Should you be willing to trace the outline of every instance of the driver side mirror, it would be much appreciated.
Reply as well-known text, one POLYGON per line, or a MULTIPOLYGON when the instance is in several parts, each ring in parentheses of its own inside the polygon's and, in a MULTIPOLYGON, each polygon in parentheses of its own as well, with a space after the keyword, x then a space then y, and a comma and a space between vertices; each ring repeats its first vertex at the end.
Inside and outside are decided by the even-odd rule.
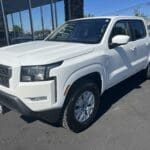
POLYGON ((112 44, 115 45, 123 45, 128 43, 130 39, 131 38, 127 35, 117 35, 113 37, 112 40, 112 44))

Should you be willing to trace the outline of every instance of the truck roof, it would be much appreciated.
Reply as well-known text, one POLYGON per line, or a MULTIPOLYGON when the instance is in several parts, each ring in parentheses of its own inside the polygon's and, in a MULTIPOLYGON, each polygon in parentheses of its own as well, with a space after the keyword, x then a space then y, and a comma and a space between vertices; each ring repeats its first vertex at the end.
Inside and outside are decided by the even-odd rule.
POLYGON ((106 19, 104 18, 111 19, 139 19, 143 20, 143 18, 142 17, 132 16, 98 16, 96 17, 88 17, 84 18, 74 19, 75 20, 81 20, 94 19, 106 19))

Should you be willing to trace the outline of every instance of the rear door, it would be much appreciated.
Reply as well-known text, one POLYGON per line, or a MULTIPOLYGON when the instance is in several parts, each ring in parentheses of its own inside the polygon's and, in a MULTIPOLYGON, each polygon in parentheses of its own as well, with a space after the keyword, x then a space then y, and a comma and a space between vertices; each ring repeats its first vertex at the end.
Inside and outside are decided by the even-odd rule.
POLYGON ((129 45, 130 49, 132 52, 132 58, 133 60, 131 64, 133 68, 135 71, 135 73, 145 68, 147 64, 148 60, 149 49, 149 45, 148 44, 150 43, 147 43, 147 35, 144 23, 142 20, 130 20, 129 23, 132 34, 132 36, 131 41, 129 45))

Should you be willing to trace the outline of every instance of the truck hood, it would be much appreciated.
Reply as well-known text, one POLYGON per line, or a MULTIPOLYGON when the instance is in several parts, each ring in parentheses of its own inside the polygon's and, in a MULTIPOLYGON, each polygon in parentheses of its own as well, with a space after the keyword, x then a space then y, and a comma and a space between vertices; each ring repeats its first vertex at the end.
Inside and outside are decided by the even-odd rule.
POLYGON ((39 65, 52 63, 63 60, 68 59, 82 55, 90 52, 93 50, 92 45, 83 44, 75 43, 58 42, 42 41, 33 41, 35 42, 31 42, 20 44, 14 45, 1 48, 0 49, 0 64, 13 65, 39 65))

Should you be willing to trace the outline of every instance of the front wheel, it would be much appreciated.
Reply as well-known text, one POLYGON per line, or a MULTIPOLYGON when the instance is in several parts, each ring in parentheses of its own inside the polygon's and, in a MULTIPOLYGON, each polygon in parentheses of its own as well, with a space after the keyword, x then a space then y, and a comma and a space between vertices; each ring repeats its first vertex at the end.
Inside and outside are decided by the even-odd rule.
POLYGON ((100 91, 96 83, 95 83, 91 81, 85 81, 84 83, 80 84, 78 84, 70 95, 69 98, 69 102, 65 110, 63 120, 63 125, 65 128, 69 128, 71 130, 75 132, 80 132, 82 131, 91 125, 95 119, 98 111, 99 110, 100 96, 100 91))

